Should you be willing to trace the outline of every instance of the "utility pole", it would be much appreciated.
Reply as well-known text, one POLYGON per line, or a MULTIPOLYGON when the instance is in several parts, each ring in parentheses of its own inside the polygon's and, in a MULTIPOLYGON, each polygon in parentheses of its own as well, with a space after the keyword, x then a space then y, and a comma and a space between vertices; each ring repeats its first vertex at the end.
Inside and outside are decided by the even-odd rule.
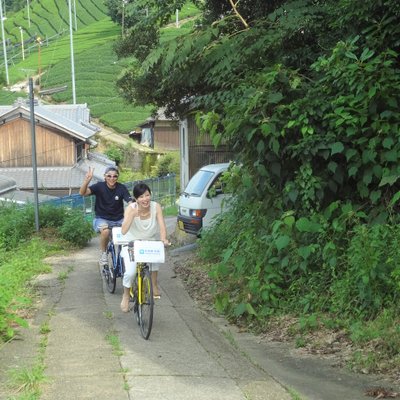
POLYGON ((28 23, 29 29, 31 26, 30 13, 30 9, 29 0, 27 0, 27 9, 28 23))
POLYGON ((21 45, 22 55, 22 59, 25 60, 24 47, 23 32, 23 31, 22 27, 19 27, 20 31, 21 39, 21 45))
POLYGON ((73 104, 76 104, 76 100, 75 79, 75 74, 74 61, 73 40, 72 20, 71 1, 72 0, 68 0, 69 10, 69 15, 70 35, 70 42, 71 62, 71 70, 72 82, 72 86, 73 104))
POLYGON ((38 36, 36 39, 36 41, 38 45, 38 84, 40 90, 41 82, 41 47, 42 41, 41 37, 38 36))
POLYGON ((4 26, 3 9, 3 5, 2 0, 0 0, 0 15, 1 23, 2 39, 3 45, 4 61, 5 65, 6 81, 7 85, 9 85, 9 79, 8 66, 7 53, 5 37, 4 26))
POLYGON ((124 36, 125 30, 125 6, 128 2, 128 0, 122 0, 122 20, 121 24, 122 28, 122 37, 124 36))
POLYGON ((76 5, 76 0, 74 0, 74 17, 75 31, 77 31, 77 20, 76 5))
POLYGON ((33 177, 34 199, 35 224, 36 231, 39 231, 39 208, 38 193, 37 170, 36 147, 35 123, 34 112, 34 99, 33 82, 32 78, 29 78, 29 88, 30 110, 31 131, 32 149, 32 159, 33 177))
POLYGON ((125 2, 126 1, 122 0, 122 20, 121 24, 122 28, 122 38, 124 35, 124 25, 125 9, 125 2))

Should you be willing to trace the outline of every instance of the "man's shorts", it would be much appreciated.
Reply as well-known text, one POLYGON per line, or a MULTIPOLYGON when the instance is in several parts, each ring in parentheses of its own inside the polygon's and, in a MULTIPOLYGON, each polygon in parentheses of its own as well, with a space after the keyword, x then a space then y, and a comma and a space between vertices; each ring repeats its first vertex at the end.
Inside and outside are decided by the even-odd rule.
POLYGON ((93 230, 94 228, 95 232, 100 233, 101 230, 108 227, 112 228, 113 227, 119 227, 122 225, 123 219, 123 218, 117 221, 113 221, 97 217, 93 220, 93 230))

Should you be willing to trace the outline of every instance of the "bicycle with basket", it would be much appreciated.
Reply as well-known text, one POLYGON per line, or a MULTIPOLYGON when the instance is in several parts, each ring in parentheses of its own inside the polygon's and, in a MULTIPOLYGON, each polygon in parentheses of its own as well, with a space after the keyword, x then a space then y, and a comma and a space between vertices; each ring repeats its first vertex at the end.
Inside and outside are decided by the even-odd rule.
POLYGON ((136 320, 139 325, 142 337, 147 340, 149 337, 152 329, 154 310, 153 286, 151 277, 150 262, 159 262, 163 263, 165 260, 164 243, 161 241, 147 241, 137 240, 129 243, 128 250, 131 260, 137 262, 137 271, 134 283, 130 290, 131 300, 133 303, 133 309, 136 320))
POLYGON ((122 244, 116 239, 116 235, 120 234, 121 227, 110 227, 109 241, 106 248, 108 263, 103 266, 102 272, 106 285, 107 289, 110 293, 114 293, 116 288, 116 282, 117 278, 121 277, 122 279, 125 270, 124 263, 123 259, 121 255, 122 244))
POLYGON ((112 233, 114 248, 119 245, 120 247, 116 260, 118 268, 121 267, 122 277, 125 270, 124 261, 121 255, 121 246, 128 246, 128 252, 130 261, 136 261, 136 275, 133 285, 130 290, 130 301, 133 302, 133 313, 139 326, 142 337, 147 340, 151 332, 153 323, 154 307, 153 286, 152 281, 150 263, 165 263, 165 250, 163 241, 153 240, 132 240, 128 234, 124 235, 121 232, 121 228, 113 228, 112 233))

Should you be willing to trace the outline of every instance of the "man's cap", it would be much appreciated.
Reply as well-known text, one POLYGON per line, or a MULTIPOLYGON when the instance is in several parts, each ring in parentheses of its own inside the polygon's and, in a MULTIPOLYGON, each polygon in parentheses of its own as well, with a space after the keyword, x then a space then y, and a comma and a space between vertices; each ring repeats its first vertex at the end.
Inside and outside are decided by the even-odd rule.
POLYGON ((104 174, 106 174, 111 171, 114 171, 118 173, 119 174, 118 168, 115 166, 111 166, 107 167, 104 174))

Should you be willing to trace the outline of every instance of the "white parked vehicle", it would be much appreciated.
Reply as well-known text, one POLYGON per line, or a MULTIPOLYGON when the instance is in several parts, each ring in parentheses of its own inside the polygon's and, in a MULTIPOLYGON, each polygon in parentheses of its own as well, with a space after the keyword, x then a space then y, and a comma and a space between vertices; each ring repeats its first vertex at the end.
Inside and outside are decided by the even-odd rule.
POLYGON ((220 163, 218 164, 211 164, 203 167, 196 172, 188 183, 184 191, 180 196, 178 203, 179 207, 178 216, 178 227, 187 233, 199 235, 201 230, 210 226, 215 219, 214 217, 227 209, 229 201, 227 201, 230 195, 224 192, 224 186, 221 177, 223 173, 227 171, 230 163, 220 163))

